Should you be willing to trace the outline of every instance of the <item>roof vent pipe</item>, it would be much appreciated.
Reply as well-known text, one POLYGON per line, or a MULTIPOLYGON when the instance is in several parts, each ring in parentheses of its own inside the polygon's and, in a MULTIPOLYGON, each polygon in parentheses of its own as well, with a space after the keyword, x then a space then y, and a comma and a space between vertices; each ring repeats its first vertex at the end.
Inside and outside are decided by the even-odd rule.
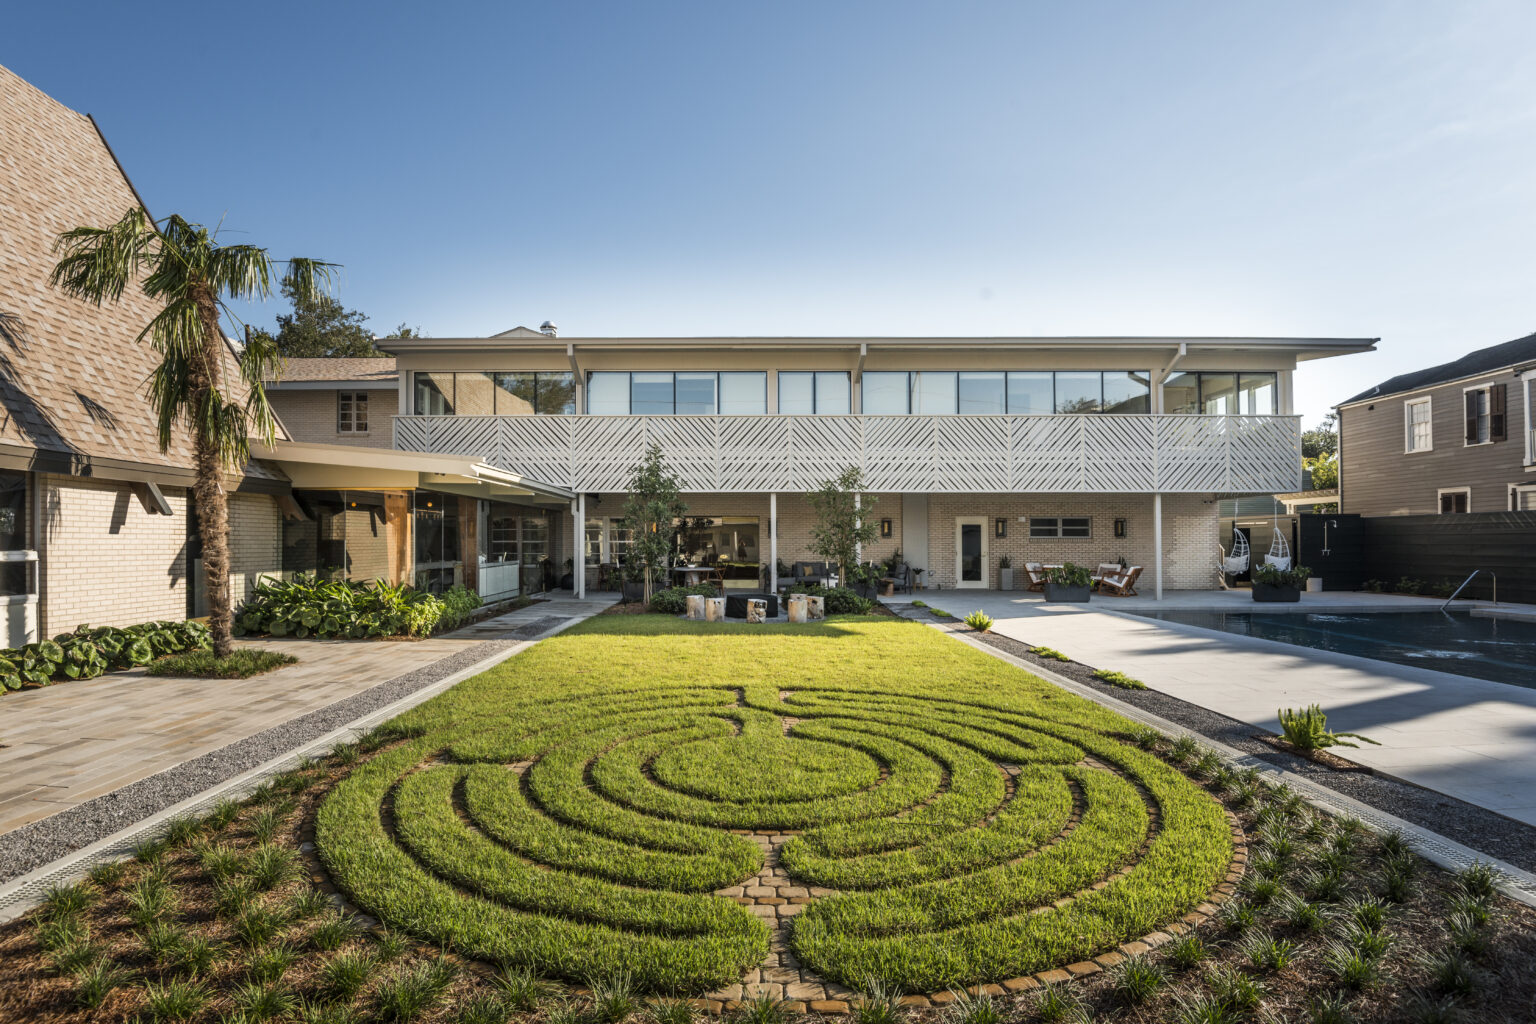
POLYGON ((540 326, 539 330, 543 333, 551 337, 557 337, 558 333, 557 325, 553 321, 546 320, 540 326))

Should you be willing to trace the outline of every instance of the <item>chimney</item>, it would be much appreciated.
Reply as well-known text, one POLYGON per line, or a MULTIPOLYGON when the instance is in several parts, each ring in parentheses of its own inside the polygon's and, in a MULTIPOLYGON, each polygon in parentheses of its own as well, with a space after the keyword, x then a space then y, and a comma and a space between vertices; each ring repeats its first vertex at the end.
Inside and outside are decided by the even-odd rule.
POLYGON ((551 337, 558 337, 558 326, 552 321, 546 320, 540 325, 539 330, 543 333, 551 337))

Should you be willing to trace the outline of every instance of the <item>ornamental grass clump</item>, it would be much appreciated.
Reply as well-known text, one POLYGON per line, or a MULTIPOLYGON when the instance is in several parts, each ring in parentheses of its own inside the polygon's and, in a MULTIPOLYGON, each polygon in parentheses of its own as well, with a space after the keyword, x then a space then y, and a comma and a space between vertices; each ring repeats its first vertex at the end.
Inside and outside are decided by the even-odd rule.
POLYGON ((975 631, 984 633, 990 631, 994 623, 994 619, 983 611, 978 609, 968 614, 963 620, 965 624, 975 631))
POLYGON ((1100 669, 1093 672, 1093 678, 1123 689, 1140 690, 1148 689, 1144 683, 1120 671, 1100 669))
POLYGON ((1300 750, 1313 751, 1333 746, 1345 746, 1355 748, 1360 745, 1349 740, 1356 739, 1376 746, 1380 743, 1358 733, 1346 732, 1332 732, 1327 729, 1327 717, 1318 704, 1314 704, 1304 709, 1284 709, 1277 712, 1285 740, 1300 750))

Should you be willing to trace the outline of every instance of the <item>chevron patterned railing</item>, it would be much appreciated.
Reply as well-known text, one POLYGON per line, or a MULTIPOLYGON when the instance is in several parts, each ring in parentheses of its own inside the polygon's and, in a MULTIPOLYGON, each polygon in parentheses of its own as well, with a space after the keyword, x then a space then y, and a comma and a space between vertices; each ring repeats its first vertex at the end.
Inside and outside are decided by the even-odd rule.
POLYGON ((862 468, 872 490, 896 492, 1169 492, 1267 493, 1291 491, 1300 486, 1300 419, 1293 416, 1094 415, 1017 416, 398 416, 393 423, 396 449, 475 456, 492 465, 546 483, 588 492, 623 490, 631 469, 650 443, 660 444, 687 491, 707 492, 806 491, 851 464, 862 468))

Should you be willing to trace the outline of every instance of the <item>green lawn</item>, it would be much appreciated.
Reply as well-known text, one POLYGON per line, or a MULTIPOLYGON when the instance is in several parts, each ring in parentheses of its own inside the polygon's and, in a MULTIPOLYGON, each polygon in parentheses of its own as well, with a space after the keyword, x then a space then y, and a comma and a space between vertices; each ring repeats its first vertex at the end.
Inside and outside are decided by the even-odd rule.
POLYGON ((1131 723, 921 625, 888 618, 846 617, 811 626, 720 625, 655 616, 598 616, 433 699, 396 721, 410 740, 362 764, 325 799, 317 817, 317 842, 334 877, 361 905, 393 926, 468 954, 576 981, 629 972, 644 989, 694 993, 734 982, 768 953, 768 929, 745 907, 712 892, 748 879, 761 868, 761 849, 741 831, 793 830, 780 862, 799 881, 838 890, 795 917, 790 940, 800 961, 829 979, 860 987, 872 976, 914 992, 1007 978, 1088 957, 1182 915, 1220 881, 1232 853, 1228 823, 1220 806, 1175 769, 1130 743, 1131 723))

